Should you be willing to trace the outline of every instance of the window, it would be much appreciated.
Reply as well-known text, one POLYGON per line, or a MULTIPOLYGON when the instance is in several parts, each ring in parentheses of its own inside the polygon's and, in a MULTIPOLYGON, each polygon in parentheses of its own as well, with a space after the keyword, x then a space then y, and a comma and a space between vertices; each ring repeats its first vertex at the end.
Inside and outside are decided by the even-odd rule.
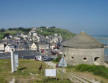
POLYGON ((99 57, 95 57, 94 60, 94 61, 98 61, 99 59, 99 57))
POLYGON ((99 65, 100 63, 99 64, 100 57, 94 57, 94 63, 95 65, 99 65))
POLYGON ((73 55, 71 58, 74 59, 73 55))
POLYGON ((87 61, 87 58, 85 57, 82 59, 85 61, 87 61))

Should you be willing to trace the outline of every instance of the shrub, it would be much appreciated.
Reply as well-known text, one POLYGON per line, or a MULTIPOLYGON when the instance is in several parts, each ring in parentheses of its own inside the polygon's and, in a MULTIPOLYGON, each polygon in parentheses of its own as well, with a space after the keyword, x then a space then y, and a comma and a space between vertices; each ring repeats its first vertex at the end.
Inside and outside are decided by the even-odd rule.
POLYGON ((54 62, 59 62, 61 58, 61 56, 58 56, 57 58, 52 61, 54 62))
POLYGON ((75 69, 82 72, 87 71, 88 72, 92 72, 93 74, 101 76, 105 78, 108 78, 108 68, 104 67, 106 66, 102 66, 90 65, 83 64, 76 66, 75 69))

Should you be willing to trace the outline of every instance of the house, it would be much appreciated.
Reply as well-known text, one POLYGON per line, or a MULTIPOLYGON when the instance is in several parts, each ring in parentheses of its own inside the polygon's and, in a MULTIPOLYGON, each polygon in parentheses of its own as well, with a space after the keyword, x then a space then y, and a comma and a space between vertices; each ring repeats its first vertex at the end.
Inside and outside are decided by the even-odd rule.
POLYGON ((28 42, 24 41, 21 41, 18 45, 18 50, 28 50, 29 48, 28 42))
POLYGON ((36 30, 36 28, 32 28, 28 35, 30 36, 35 35, 37 35, 36 30))
POLYGON ((8 44, 5 48, 5 52, 11 52, 11 50, 15 50, 15 46, 14 45, 10 45, 8 44))
POLYGON ((49 49, 49 44, 39 44, 39 49, 49 49))
POLYGON ((2 50, 3 52, 4 48, 4 44, 2 43, 0 43, 0 50, 2 50))
POLYGON ((37 45, 34 43, 32 43, 32 45, 30 47, 31 50, 37 50, 37 45))
POLYGON ((14 36, 14 40, 20 41, 21 38, 17 36, 14 36))
POLYGON ((12 39, 14 37, 12 35, 8 34, 6 34, 3 40, 12 39))
POLYGON ((56 47, 56 43, 50 43, 50 47, 51 49, 55 49, 56 47))
POLYGON ((86 64, 102 65, 104 64, 104 45, 99 42, 95 39, 84 32, 80 32, 82 33, 78 34, 74 37, 73 38, 62 43, 63 45, 63 50, 65 57, 65 58, 67 62, 67 64, 71 65, 86 64))
POLYGON ((57 43, 58 42, 58 38, 57 37, 53 37, 50 41, 50 43, 57 43))

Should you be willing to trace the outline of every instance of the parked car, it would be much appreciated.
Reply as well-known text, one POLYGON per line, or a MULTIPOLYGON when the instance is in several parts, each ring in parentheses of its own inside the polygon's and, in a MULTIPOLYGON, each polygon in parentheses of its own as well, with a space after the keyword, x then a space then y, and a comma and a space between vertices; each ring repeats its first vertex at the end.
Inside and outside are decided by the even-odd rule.
POLYGON ((48 56, 43 56, 42 59, 44 61, 50 61, 54 59, 48 56))

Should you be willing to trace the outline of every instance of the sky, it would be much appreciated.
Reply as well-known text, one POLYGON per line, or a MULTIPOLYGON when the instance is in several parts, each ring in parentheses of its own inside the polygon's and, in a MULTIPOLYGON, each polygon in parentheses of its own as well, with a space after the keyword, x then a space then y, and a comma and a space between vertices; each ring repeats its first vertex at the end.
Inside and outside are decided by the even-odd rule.
POLYGON ((46 26, 51 27, 49 26, 54 26, 66 29, 72 32, 77 33, 78 33, 82 31, 86 32, 89 34, 103 35, 108 35, 108 0, 0 0, 0 28, 4 28, 25 27, 33 27, 46 26))

